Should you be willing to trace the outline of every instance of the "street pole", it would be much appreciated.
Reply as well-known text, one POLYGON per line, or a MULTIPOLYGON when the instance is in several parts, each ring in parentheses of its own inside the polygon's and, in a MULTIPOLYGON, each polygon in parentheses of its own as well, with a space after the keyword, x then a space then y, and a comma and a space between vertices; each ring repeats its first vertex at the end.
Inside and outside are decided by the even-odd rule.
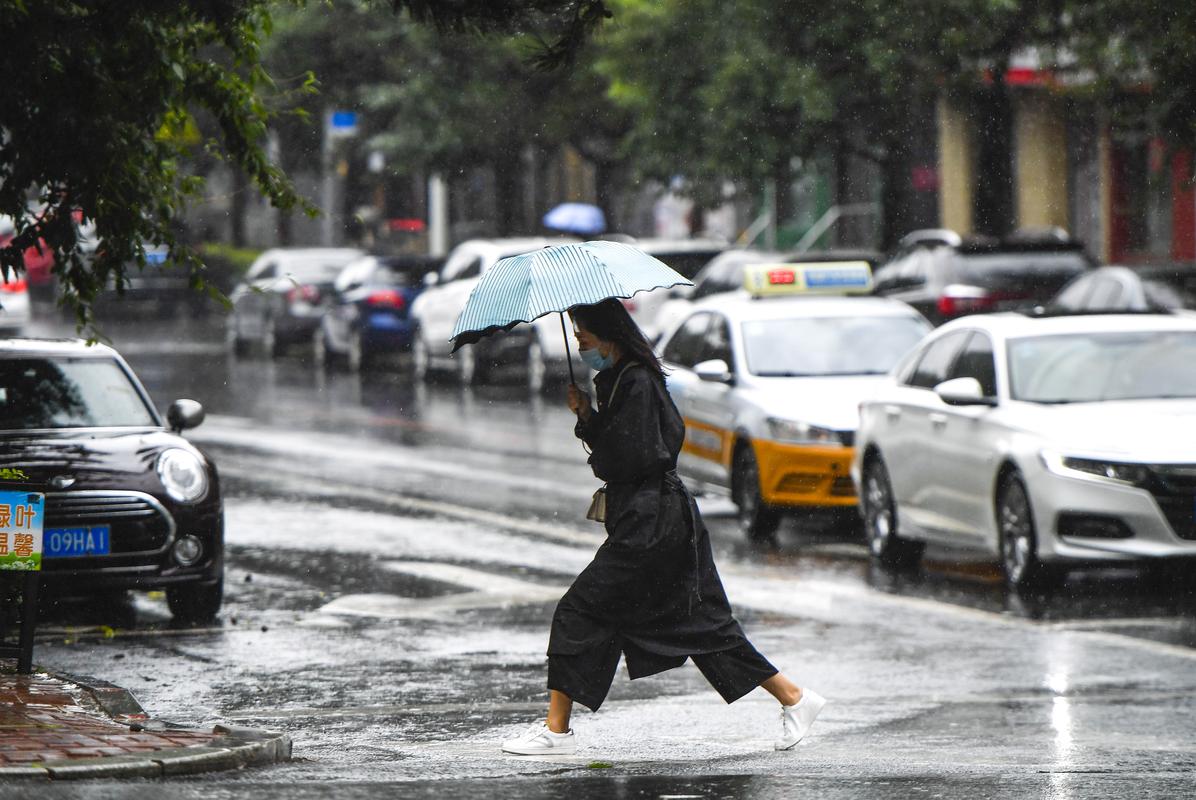
POLYGON ((775 179, 769 179, 765 185, 765 204, 768 221, 765 236, 765 246, 770 250, 775 250, 777 246, 778 234, 777 205, 777 183, 775 179))
POLYGON ((332 130, 332 110, 327 110, 324 116, 321 156, 321 173, 322 179, 320 207, 322 211, 320 244, 326 247, 332 246, 334 230, 333 213, 335 190, 333 156, 334 152, 332 130))
POLYGON ((433 256, 445 256, 448 251, 448 202, 446 181, 441 173, 433 173, 428 179, 428 214, 429 254, 433 256))

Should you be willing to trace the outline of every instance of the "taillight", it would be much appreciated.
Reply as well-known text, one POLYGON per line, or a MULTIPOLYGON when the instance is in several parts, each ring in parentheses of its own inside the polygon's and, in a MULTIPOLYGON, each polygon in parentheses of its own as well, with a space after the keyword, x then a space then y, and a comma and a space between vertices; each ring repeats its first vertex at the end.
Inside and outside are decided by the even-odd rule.
POLYGON ((366 304, 371 307, 376 308, 386 308, 396 310, 401 310, 405 307, 406 303, 405 299, 401 293, 395 290, 387 289, 373 291, 366 297, 366 304))
POLYGON ((950 285, 944 288, 943 294, 937 299, 937 312, 944 317, 952 317, 985 312, 992 310, 998 301, 998 297, 979 287, 959 285, 950 285))
POLYGON ((315 304, 319 302, 320 298, 320 293, 317 287, 309 285, 299 285, 289 290, 287 296, 288 301, 292 303, 299 301, 315 304))
POLYGON ((22 293, 27 291, 27 281, 23 277, 12 281, 0 283, 0 291, 7 293, 22 293))

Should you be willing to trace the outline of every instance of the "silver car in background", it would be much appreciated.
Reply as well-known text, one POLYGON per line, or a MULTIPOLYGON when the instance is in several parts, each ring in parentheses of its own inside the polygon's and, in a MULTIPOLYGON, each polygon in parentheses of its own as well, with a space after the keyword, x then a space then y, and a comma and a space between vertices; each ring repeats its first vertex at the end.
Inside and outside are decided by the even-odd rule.
POLYGON ((860 487, 860 505, 872 555, 887 564, 916 562, 926 542, 981 549, 999 557, 1008 585, 1019 588, 1039 584, 1067 565, 1196 557, 1196 320, 1189 315, 1113 315, 1034 318, 1016 314, 965 317, 941 327, 902 362, 875 396, 863 403, 851 473, 860 487))

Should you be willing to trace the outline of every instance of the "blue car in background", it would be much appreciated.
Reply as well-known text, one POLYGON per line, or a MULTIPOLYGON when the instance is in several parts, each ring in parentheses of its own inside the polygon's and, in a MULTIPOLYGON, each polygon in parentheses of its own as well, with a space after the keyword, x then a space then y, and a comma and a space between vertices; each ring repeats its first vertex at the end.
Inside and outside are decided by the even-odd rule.
POLYGON ((339 363, 356 372, 388 356, 408 350, 412 342, 415 326, 409 315, 411 303, 424 287, 426 274, 438 272, 444 259, 417 255, 380 256, 371 254, 348 263, 334 281, 332 291, 326 298, 326 309, 315 332, 313 344, 316 364, 326 367, 339 363))

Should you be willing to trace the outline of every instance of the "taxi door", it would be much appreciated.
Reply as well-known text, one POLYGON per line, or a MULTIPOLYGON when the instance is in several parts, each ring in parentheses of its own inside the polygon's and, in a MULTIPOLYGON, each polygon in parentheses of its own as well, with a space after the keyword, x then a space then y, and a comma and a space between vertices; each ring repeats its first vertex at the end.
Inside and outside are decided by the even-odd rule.
MULTIPOLYGON (((723 463, 723 436, 709 423, 713 416, 710 406, 715 399, 706 381, 700 380, 692 368, 706 359, 709 344, 708 333, 712 325, 726 325, 720 316, 708 311, 700 311, 688 317, 663 345, 661 356, 669 372, 666 383, 671 396, 685 422, 686 429, 684 442, 678 458, 678 472, 689 480, 720 486, 728 486, 727 471, 723 463)), ((720 383, 722 389, 730 388, 720 383)))
POLYGON ((687 399, 688 427, 694 431, 690 439, 701 458, 700 467, 708 483, 730 489, 731 483, 730 463, 736 414, 735 385, 736 366, 731 347, 730 326, 726 318, 717 312, 711 312, 696 360, 696 364, 717 360, 726 364, 728 381, 703 380, 696 375, 687 399))

